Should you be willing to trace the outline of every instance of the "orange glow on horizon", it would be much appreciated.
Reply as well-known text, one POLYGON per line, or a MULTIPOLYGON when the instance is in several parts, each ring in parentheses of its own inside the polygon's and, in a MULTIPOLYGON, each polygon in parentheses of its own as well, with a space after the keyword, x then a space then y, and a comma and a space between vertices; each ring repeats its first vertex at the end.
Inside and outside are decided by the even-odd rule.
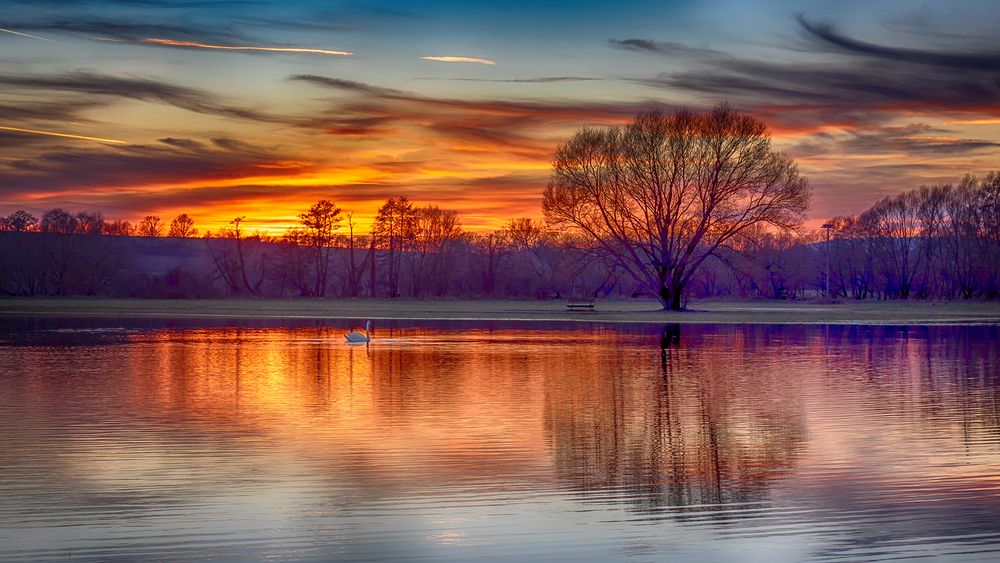
POLYGON ((980 119, 971 119, 951 121, 952 124, 963 125, 1000 125, 1000 118, 984 118, 980 119))

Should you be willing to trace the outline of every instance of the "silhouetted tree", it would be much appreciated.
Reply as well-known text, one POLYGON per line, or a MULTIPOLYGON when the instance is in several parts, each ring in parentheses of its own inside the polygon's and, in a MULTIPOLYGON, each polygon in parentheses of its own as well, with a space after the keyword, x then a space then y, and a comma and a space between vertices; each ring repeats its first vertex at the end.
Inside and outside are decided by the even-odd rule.
POLYGON ((171 222, 167 236, 172 237, 184 238, 197 236, 198 230, 195 226, 194 220, 188 215, 185 213, 179 215, 175 218, 171 222))
POLYGON ((345 243, 347 251, 343 256, 346 273, 345 279, 346 285, 345 292, 348 297, 358 297, 361 289, 363 273, 368 269, 369 261, 374 260, 374 247, 365 244, 364 237, 356 237, 354 231, 355 224, 352 212, 347 214, 348 232, 345 243), (359 262, 357 257, 358 251, 358 246, 364 247, 366 251, 363 259, 359 262))
POLYGON ((72 234, 77 232, 78 224, 77 218, 69 212, 60 208, 57 208, 46 211, 43 215, 40 224, 40 231, 44 233, 67 234, 72 234))
POLYGON ((105 235, 120 236, 135 236, 136 232, 136 228, 129 221, 119 220, 115 220, 105 223, 103 232, 105 235))
POLYGON ((282 273, 288 281, 296 290, 299 296, 309 296, 312 292, 314 281, 310 267, 311 257, 307 254, 309 250, 306 237, 302 229, 289 227, 283 237, 284 247, 280 260, 282 273))
POLYGON ((701 265, 721 248, 735 243, 748 244, 764 225, 786 232, 800 224, 809 201, 809 187, 790 158, 772 148, 765 122, 722 105, 707 113, 680 111, 668 116, 656 111, 639 114, 630 126, 581 130, 557 149, 550 183, 544 192, 543 211, 551 226, 572 229, 593 241, 596 247, 656 295, 665 309, 681 309, 684 288, 701 265))
POLYGON ((411 290, 411 295, 416 297, 424 293, 443 294, 448 284, 449 246, 463 235, 457 211, 442 210, 436 206, 426 206, 415 210, 413 220, 411 237, 404 244, 404 250, 408 259, 411 290))
POLYGON ((875 204, 861 215, 859 219, 867 235, 871 250, 878 259, 877 270, 881 276, 880 284, 884 298, 896 297, 905 299, 909 297, 913 282, 923 257, 917 246, 917 237, 920 227, 917 212, 918 208, 913 194, 907 193, 892 197, 886 197, 875 204))
POLYGON ((509 232, 505 229, 501 229, 488 234, 476 236, 473 242, 474 251, 480 258, 483 263, 482 272, 482 294, 488 297, 494 297, 497 292, 499 275, 511 255, 510 238, 509 232))
POLYGON ((137 229, 137 235, 147 237, 158 237, 162 235, 163 225, 159 217, 150 215, 143 218, 140 222, 137 229))
MULTIPOLYGON (((373 248, 381 249, 386 268, 385 283, 388 296, 394 298, 399 296, 401 266, 404 247, 413 237, 414 233, 416 213, 412 204, 405 196, 391 198, 379 209, 372 228, 371 236, 373 248)), ((375 259, 371 263, 373 284, 375 280, 375 259)))
POLYGON ((306 212, 299 215, 300 222, 303 226, 303 239, 313 250, 314 271, 315 275, 313 290, 313 295, 320 297, 326 296, 328 284, 328 275, 331 253, 335 240, 335 232, 339 229, 341 209, 331 201, 323 199, 314 204, 306 212))
POLYGON ((38 225, 38 219, 33 215, 23 210, 18 210, 5 217, 0 217, 0 231, 19 232, 26 232, 34 230, 38 225))
POLYGON ((77 222, 77 233, 87 235, 98 235, 103 234, 106 224, 101 213, 97 212, 78 212, 76 216, 77 222))

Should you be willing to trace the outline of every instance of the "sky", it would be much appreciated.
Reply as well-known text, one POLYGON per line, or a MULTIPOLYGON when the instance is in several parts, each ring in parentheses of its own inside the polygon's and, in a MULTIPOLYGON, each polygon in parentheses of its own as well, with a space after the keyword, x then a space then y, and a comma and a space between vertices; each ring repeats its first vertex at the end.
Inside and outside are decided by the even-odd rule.
POLYGON ((249 227, 277 234, 296 222, 296 215, 320 198, 332 199, 364 228, 385 199, 404 194, 416 203, 458 210, 465 229, 486 232, 517 216, 541 217, 541 199, 555 148, 581 127, 625 123, 645 109, 704 109, 724 101, 767 120, 775 146, 793 156, 814 188, 808 227, 834 216, 861 212, 880 197, 1000 168, 1000 6, 989 0, 921 3, 903 0, 722 1, 708 0, 509 2, 362 2, 233 0, 0 0, 0 214, 23 208, 37 215, 50 207, 99 211, 112 220, 190 213, 202 229, 217 229, 243 214, 249 227))

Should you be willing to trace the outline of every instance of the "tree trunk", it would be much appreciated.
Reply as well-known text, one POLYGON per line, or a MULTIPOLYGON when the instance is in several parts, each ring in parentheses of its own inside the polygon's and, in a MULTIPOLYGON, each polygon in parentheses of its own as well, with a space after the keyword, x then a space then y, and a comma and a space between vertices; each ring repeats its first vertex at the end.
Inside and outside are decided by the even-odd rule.
POLYGON ((677 285, 672 291, 672 298, 669 305, 669 310, 678 311, 683 310, 682 298, 683 290, 682 286, 677 285))
POLYGON ((663 310, 674 311, 679 311, 683 310, 682 298, 683 292, 683 281, 674 279, 669 282, 665 281, 661 283, 657 297, 662 306, 663 310))

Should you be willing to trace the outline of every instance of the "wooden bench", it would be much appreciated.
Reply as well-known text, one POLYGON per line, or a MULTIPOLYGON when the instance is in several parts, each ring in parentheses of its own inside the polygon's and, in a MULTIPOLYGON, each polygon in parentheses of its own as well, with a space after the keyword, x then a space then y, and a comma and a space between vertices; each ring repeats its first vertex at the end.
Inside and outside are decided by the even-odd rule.
POLYGON ((593 310, 595 306, 595 302, 594 298, 570 298, 567 303, 567 308, 572 310, 579 309, 586 309, 593 310))

